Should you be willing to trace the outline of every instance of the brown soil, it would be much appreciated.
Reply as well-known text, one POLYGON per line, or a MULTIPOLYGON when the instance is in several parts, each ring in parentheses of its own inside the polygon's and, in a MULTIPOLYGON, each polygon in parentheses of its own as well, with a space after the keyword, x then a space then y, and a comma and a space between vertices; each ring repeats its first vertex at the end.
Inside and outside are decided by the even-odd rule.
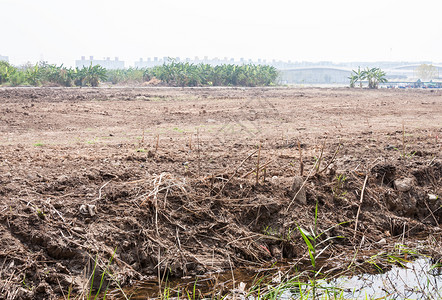
POLYGON ((69 286, 77 293, 86 285, 96 257, 102 270, 117 249, 110 269, 123 286, 166 271, 172 276, 191 275, 243 266, 261 266, 264 262, 305 257, 306 249, 296 225, 306 228, 313 226, 316 201, 319 209, 319 231, 342 222, 347 222, 327 232, 321 239, 339 235, 322 257, 339 256, 343 266, 350 261, 355 250, 382 249, 397 242, 411 243, 427 238, 434 243, 433 254, 440 252, 442 213, 441 157, 442 121, 442 91, 261 88, 201 88, 196 89, 152 88, 85 89, 29 88, 4 88, 0 93, 0 299, 46 299, 66 295, 69 286), (297 183, 305 186, 299 195, 292 187, 295 176, 300 176, 300 145, 304 171, 297 183), (256 186, 258 152, 260 165, 266 165, 256 186), (313 167, 323 151, 318 173, 313 167), (406 178, 404 187, 394 180, 406 178))

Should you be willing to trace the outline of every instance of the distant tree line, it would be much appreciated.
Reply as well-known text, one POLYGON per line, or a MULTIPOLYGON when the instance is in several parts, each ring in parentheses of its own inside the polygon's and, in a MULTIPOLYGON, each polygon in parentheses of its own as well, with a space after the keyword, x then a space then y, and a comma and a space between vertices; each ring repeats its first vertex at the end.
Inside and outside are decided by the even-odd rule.
POLYGON ((431 63, 430 65, 426 64, 422 64, 416 68, 415 72, 417 77, 422 80, 430 80, 438 78, 439 76, 438 68, 434 66, 431 63))
POLYGON ((71 68, 40 62, 34 65, 28 64, 20 67, 16 67, 4 61, 0 61, 0 85, 17 86, 43 86, 41 85, 70 87, 77 86, 89 86, 96 87, 102 82, 108 82, 112 84, 141 84, 145 82, 155 82, 162 85, 183 87, 200 86, 267 86, 276 84, 278 72, 274 66, 248 64, 242 65, 227 64, 215 66, 207 64, 197 64, 176 62, 172 61, 166 64, 149 68, 132 68, 117 70, 108 70, 98 65, 79 68, 71 68))

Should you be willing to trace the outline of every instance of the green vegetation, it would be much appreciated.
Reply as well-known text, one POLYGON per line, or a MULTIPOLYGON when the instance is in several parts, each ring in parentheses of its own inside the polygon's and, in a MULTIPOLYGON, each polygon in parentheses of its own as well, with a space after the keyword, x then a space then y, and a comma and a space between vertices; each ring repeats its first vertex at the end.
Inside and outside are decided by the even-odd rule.
POLYGON ((141 84, 156 79, 158 83, 169 86, 185 87, 200 86, 263 86, 274 85, 278 76, 276 68, 264 65, 224 65, 212 66, 208 64, 196 64, 176 62, 173 60, 166 64, 150 68, 131 68, 120 70, 108 70, 98 65, 80 68, 67 68, 62 65, 59 66, 45 62, 40 62, 34 65, 29 64, 19 67, 15 67, 4 61, 0 61, 0 85, 17 86, 27 85, 36 86, 48 85, 69 87, 76 86, 98 86, 100 82, 106 81, 112 84, 141 84))
POLYGON ((173 61, 168 64, 146 69, 144 73, 144 79, 148 81, 155 77, 170 86, 263 86, 274 85, 278 74, 277 69, 271 66, 247 64, 248 65, 232 65, 234 64, 213 66, 205 64, 178 63, 173 61))
POLYGON ((418 78, 422 80, 430 80, 435 79, 439 77, 439 73, 437 67, 436 67, 431 64, 430 65, 426 64, 421 64, 421 65, 417 67, 415 71, 418 78))
POLYGON ((15 67, 4 61, 0 61, 0 85, 19 86, 25 85, 38 86, 45 85, 71 87, 72 86, 98 86, 100 82, 107 79, 107 70, 98 65, 80 68, 67 68, 62 65, 59 66, 45 62, 40 62, 34 65, 28 64, 19 67, 15 67))
POLYGON ((134 68, 130 67, 131 68, 125 69, 107 70, 107 81, 112 83, 113 84, 141 83, 145 81, 144 78, 145 69, 134 68))
POLYGON ((88 67, 83 67, 82 69, 76 68, 74 72, 75 84, 77 86, 89 86, 96 87, 98 86, 100 81, 105 81, 107 78, 107 70, 102 67, 98 65, 93 66, 91 65, 88 67))
POLYGON ((340 174, 335 176, 334 185, 332 188, 333 196, 336 199, 340 199, 344 198, 347 193, 344 188, 345 187, 345 183, 347 179, 346 175, 340 174))
POLYGON ((0 85, 7 82, 11 80, 11 78, 12 74, 17 70, 7 62, 5 61, 0 61, 0 85))
POLYGON ((106 299, 109 287, 109 282, 106 281, 112 281, 116 285, 121 296, 120 299, 129 299, 124 292, 114 275, 111 271, 111 265, 116 253, 117 248, 115 248, 112 255, 108 261, 105 265, 100 264, 98 254, 95 258, 93 268, 89 280, 89 288, 84 290, 80 295, 74 296, 71 295, 71 288, 69 288, 68 293, 67 299, 70 300, 71 299, 104 300, 106 299), (95 286, 97 283, 98 287, 95 286))
POLYGON ((359 81, 360 88, 362 88, 362 81, 367 79, 368 83, 368 87, 371 89, 377 89, 379 85, 379 83, 383 83, 387 82, 386 75, 386 73, 379 68, 368 68, 368 66, 365 70, 361 70, 359 66, 357 70, 352 70, 351 76, 349 77, 350 81, 350 87, 353 88, 355 87, 355 82, 359 81))
POLYGON ((352 75, 349 77, 350 81, 350 87, 354 87, 356 82, 359 81, 360 88, 362 88, 362 80, 366 79, 365 78, 365 71, 361 70, 360 66, 359 68, 358 66, 358 70, 354 70, 352 71, 352 75))

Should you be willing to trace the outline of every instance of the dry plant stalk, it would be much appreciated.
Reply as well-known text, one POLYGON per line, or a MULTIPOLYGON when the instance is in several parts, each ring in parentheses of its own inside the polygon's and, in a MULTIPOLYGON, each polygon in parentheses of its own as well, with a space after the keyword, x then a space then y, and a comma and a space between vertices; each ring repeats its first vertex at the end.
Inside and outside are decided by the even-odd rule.
POLYGON ((363 201, 364 193, 366 186, 366 185, 368 178, 368 173, 365 178, 361 192, 361 194, 360 201, 357 213, 355 220, 354 237, 353 237, 355 240, 357 232, 358 220, 362 203, 363 201))
MULTIPOLYGON (((257 150, 255 150, 255 151, 248 155, 238 166, 235 170, 233 174, 224 184, 220 190, 217 194, 217 195, 221 194, 225 187, 233 178, 237 173, 239 169, 240 168, 241 168, 244 163, 257 152, 259 151, 257 150)), ((211 190, 210 193, 212 192, 211 190)))
POLYGON ((189 149, 192 150, 192 135, 194 134, 190 134, 189 141, 189 149))
POLYGON ((286 210, 286 212, 288 212, 291 206, 294 202, 296 198, 307 182, 308 180, 311 176, 313 172, 316 168, 316 166, 318 163, 318 161, 316 161, 314 166, 313 167, 310 171, 306 178, 303 182, 301 186, 292 199, 288 206, 286 210))
POLYGON ((155 150, 155 154, 158 150, 159 144, 159 134, 157 134, 156 145, 155 150))
POLYGON ((260 164, 260 160, 261 146, 262 142, 260 142, 259 145, 258 151, 258 155, 256 169, 256 180, 255 185, 258 185, 259 181, 259 174, 260 164))
POLYGON ((302 178, 304 170, 304 166, 302 158, 302 151, 300 142, 298 139, 298 148, 299 152, 300 168, 300 175, 302 178))
POLYGON ((161 260, 161 249, 159 245, 158 247, 158 257, 157 255, 158 263, 157 267, 158 279, 158 284, 159 292, 160 296, 162 292, 161 283, 162 283, 161 278, 161 272, 160 268, 161 260))
POLYGON ((164 209, 166 205, 167 196, 169 192, 173 187, 177 187, 179 189, 184 193, 187 193, 184 187, 185 183, 184 181, 180 182, 169 173, 161 173, 161 174, 153 178, 153 190, 146 194, 142 196, 146 198, 140 203, 141 207, 146 201, 151 200, 153 201, 155 208, 155 226, 157 235, 159 236, 158 223, 158 196, 159 192, 165 190, 166 192, 164 199, 164 209), (153 199, 150 198, 153 197, 153 199))
POLYGON ((403 122, 402 124, 402 136, 403 152, 403 156, 407 155, 406 154, 406 150, 405 137, 405 127, 403 122))
POLYGON ((323 155, 324 150, 327 138, 326 137, 322 145, 320 155, 317 162, 318 162, 316 166, 316 173, 319 173, 320 166, 322 161, 323 155))
POLYGON ((321 173, 327 170, 330 165, 332 164, 341 148, 341 144, 339 144, 339 145, 333 156, 329 162, 323 169, 318 172, 321 173))
POLYGON ((267 168, 265 167, 263 170, 263 184, 266 180, 267 168))
POLYGON ((140 144, 140 148, 144 147, 145 132, 145 128, 143 126, 142 137, 140 144))
MULTIPOLYGON (((268 161, 264 164, 259 167, 260 172, 262 169, 262 171, 266 170, 266 168, 269 164, 273 162, 275 160, 272 160, 268 161)), ((242 174, 242 178, 246 178, 247 177, 253 173, 256 173, 256 168, 255 168, 243 175, 242 174)))
POLYGON ((209 195, 210 197, 211 193, 213 190, 215 178, 215 176, 213 173, 210 180, 210 186, 209 195))
POLYGON ((199 133, 199 129, 197 129, 197 150, 198 166, 198 177, 202 176, 201 175, 201 167, 200 150, 200 144, 199 133))

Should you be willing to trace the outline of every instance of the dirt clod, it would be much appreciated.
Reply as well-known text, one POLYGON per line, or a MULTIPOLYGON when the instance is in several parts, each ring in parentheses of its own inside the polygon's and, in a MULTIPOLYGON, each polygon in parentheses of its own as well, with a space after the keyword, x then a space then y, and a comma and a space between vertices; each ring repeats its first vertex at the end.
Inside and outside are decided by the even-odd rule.
POLYGON ((398 179, 394 180, 394 185, 397 190, 401 192, 406 192, 410 191, 415 184, 415 179, 413 178, 404 178, 402 179, 398 179))
POLYGON ((304 185, 304 178, 303 178, 299 176, 295 176, 293 180, 292 188, 291 188, 295 195, 295 199, 299 204, 306 205, 307 203, 306 193, 304 185))

